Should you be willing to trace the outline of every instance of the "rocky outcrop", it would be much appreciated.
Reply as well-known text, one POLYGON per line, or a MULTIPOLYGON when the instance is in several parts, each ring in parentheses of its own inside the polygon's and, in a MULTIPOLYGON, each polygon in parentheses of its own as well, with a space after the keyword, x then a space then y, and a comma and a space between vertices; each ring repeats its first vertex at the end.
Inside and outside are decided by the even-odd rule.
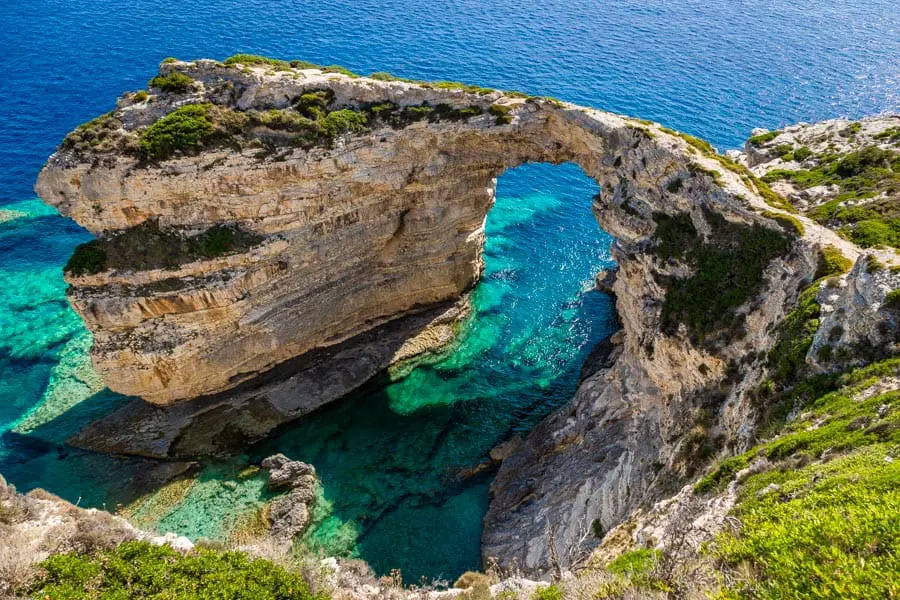
POLYGON ((316 497, 316 478, 314 466, 300 461, 293 461, 282 454, 277 454, 262 460, 261 467, 268 472, 267 486, 272 490, 288 490, 287 494, 276 499, 269 505, 268 513, 270 528, 269 534, 275 541, 289 543, 308 526, 310 519, 310 507, 316 497))
POLYGON ((832 371, 868 363, 881 358, 897 354, 900 349, 900 299, 894 291, 900 289, 900 272, 895 268, 887 268, 871 255, 860 258, 848 276, 832 278, 820 284, 817 300, 821 308, 821 318, 806 360, 822 370, 832 371))
POLYGON ((601 226, 617 239, 612 250, 620 267, 613 288, 623 328, 609 357, 586 374, 572 404, 539 425, 499 469, 485 526, 482 553, 502 564, 541 573, 551 560, 547 531, 561 548, 583 539, 585 531, 610 529, 635 507, 676 490, 697 466, 696 456, 744 444, 752 432, 747 390, 758 384, 774 327, 814 276, 818 246, 835 244, 854 260, 859 250, 803 216, 804 233, 765 202, 779 199, 741 166, 718 155, 705 143, 654 124, 547 99, 398 81, 382 81, 284 66, 228 66, 202 61, 164 64, 162 75, 183 74, 191 84, 141 101, 127 95, 113 114, 77 133, 50 160, 36 184, 40 196, 102 238, 70 262, 70 301, 94 333, 93 361, 112 389, 140 396, 157 407, 132 405, 79 437, 81 445, 160 456, 204 453, 231 441, 248 441, 360 384, 409 348, 407 342, 436 318, 429 311, 458 299, 480 276, 484 218, 493 201, 496 176, 524 162, 575 162, 601 186, 592 206, 601 226), (181 137, 180 120, 189 119, 202 138, 181 137), (159 251, 160 240, 178 253, 159 251))

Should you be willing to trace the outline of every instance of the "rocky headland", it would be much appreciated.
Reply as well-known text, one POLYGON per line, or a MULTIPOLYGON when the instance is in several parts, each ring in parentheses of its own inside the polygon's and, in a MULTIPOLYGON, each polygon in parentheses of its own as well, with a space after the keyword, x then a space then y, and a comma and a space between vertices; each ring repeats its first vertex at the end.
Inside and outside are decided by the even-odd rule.
MULTIPOLYGON (((719 533, 739 499, 739 485, 808 447, 798 443, 755 462, 766 426, 788 416, 817 429, 828 419, 808 403, 839 389, 887 407, 853 423, 874 444, 892 441, 894 403, 900 274, 896 252, 897 117, 793 128, 752 137, 745 152, 723 157, 704 141, 651 123, 545 98, 455 84, 412 82, 250 57, 226 61, 166 62, 147 92, 124 95, 114 111, 72 132, 44 169, 36 186, 41 197, 99 237, 76 251, 66 270, 70 300, 94 335, 93 362, 111 389, 143 398, 80 433, 72 443, 108 451, 169 458, 209 454, 262 437, 274 427, 346 394, 382 369, 446 342, 464 308, 459 302, 480 277, 484 219, 493 201, 496 176, 524 162, 575 162, 601 186, 592 206, 601 228, 613 235, 617 272, 612 287, 622 328, 585 372, 573 402, 545 420, 504 456, 494 483, 482 541, 485 564, 558 578, 597 557, 611 558, 641 547, 665 552, 676 508, 691 505, 690 524, 719 533), (846 374, 876 362, 878 383, 846 374), (809 376, 832 382, 797 396, 809 376), (827 141, 849 127, 845 145, 827 141), (708 485, 683 488, 705 474, 708 485)), ((832 459, 820 452, 795 468, 832 459)))

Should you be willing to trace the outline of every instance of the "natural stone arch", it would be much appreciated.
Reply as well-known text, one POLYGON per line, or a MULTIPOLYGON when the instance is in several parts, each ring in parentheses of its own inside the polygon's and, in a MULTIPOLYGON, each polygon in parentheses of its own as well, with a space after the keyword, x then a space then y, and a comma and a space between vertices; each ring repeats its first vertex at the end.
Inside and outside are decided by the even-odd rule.
MULTIPOLYGON (((223 391, 310 350, 335 344, 418 308, 453 299, 473 285, 479 275, 483 220, 493 200, 493 180, 506 169, 527 162, 575 162, 606 191, 597 206, 603 227, 626 245, 652 232, 651 211, 679 212, 698 207, 698 199, 717 211, 749 214, 705 173, 691 169, 697 160, 680 139, 622 117, 549 101, 499 100, 515 106, 513 123, 498 125, 491 115, 449 123, 418 123, 400 130, 376 131, 347 140, 334 151, 296 150, 258 160, 256 150, 217 149, 153 165, 119 154, 80 163, 73 153, 59 152, 41 174, 37 187, 41 196, 96 234, 126 229, 156 219, 161 227, 192 233, 221 224, 236 224, 267 237, 262 245, 239 256, 190 263, 177 269, 108 272, 71 279, 73 304, 95 335, 94 363, 112 389, 161 405, 223 391), (194 279, 173 294, 162 281, 194 279), (688 183, 676 194, 665 189, 677 177, 688 183), (632 215, 605 209, 623 204, 636 208, 632 215)), ((217 99, 226 83, 247 85, 234 104, 240 108, 281 106, 307 89, 334 88, 337 102, 356 106, 373 101, 489 106, 499 93, 488 98, 454 91, 419 89, 408 84, 352 80, 332 76, 295 80, 252 78, 237 70, 197 62, 180 69, 205 84, 205 99, 217 99)), ((148 123, 173 105, 125 106, 118 110, 126 128, 148 123)))
POLYGON ((633 507, 668 490, 687 467, 678 456, 700 407, 715 406, 707 430, 733 436, 750 408, 727 378, 729 368, 743 359, 746 371, 757 373, 774 325, 815 269, 811 242, 797 237, 766 264, 751 298, 737 309, 745 331, 712 344, 696 344, 685 325, 661 332, 661 313, 671 282, 691 277, 695 267, 680 254, 660 255, 656 224, 669 217, 695 233, 695 246, 715 242, 716 227, 756 228, 794 238, 761 212, 768 209, 751 177, 696 140, 646 122, 550 100, 366 79, 311 70, 226 67, 210 61, 162 65, 163 74, 178 70, 196 80, 191 91, 156 94, 151 104, 126 95, 113 115, 119 142, 132 145, 143 128, 186 103, 211 102, 229 116, 249 110, 285 109, 310 90, 330 90, 332 107, 358 110, 387 100, 399 107, 444 106, 445 117, 342 135, 332 147, 295 148, 265 125, 244 126, 232 141, 154 163, 116 148, 62 148, 41 172, 37 193, 97 235, 121 231, 126 241, 148 223, 187 237, 227 224, 262 237, 262 243, 227 256, 189 262, 171 268, 115 269, 69 277, 72 303, 95 335, 94 363, 112 389, 142 397, 165 410, 137 401, 83 432, 73 443, 98 449, 158 456, 191 456, 262 436, 277 425, 343 395, 400 356, 408 356, 456 313, 450 305, 475 284, 480 273, 484 218, 493 201, 495 177, 525 162, 575 162, 602 187, 593 207, 602 228, 613 235, 620 274, 614 286, 622 329, 610 365, 584 381, 570 407, 546 420, 499 472, 484 536, 484 555, 533 570, 547 567, 546 522, 554 524, 560 544, 568 543, 595 520, 605 529, 616 523, 633 507))

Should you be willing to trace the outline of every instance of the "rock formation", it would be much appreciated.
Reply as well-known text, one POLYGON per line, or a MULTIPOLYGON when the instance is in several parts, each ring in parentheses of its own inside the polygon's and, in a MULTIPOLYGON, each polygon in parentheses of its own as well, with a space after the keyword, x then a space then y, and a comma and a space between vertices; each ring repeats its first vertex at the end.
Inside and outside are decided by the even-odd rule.
POLYGON ((752 407, 743 394, 759 382, 772 331, 816 273, 818 248, 830 244, 855 261, 859 249, 808 219, 784 214, 782 200, 742 165, 718 155, 704 142, 654 124, 560 102, 476 88, 371 79, 278 63, 230 65, 201 61, 164 63, 149 96, 125 95, 114 112, 73 132, 43 170, 36 186, 41 197, 101 238, 78 251, 69 265, 70 300, 94 334, 93 362, 111 388, 151 403, 127 407, 80 436, 78 444, 160 457, 199 454, 260 437, 273 427, 346 393, 423 342, 458 314, 439 318, 480 276, 484 218, 494 199, 495 177, 525 162, 575 162, 601 186, 592 206, 601 226, 617 239, 612 250, 619 266, 613 289, 623 329, 607 363, 583 380, 572 404, 543 422, 500 467, 484 531, 483 556, 540 573, 551 559, 547 532, 559 549, 618 523, 635 507, 676 490, 697 465, 692 457, 741 446, 749 437, 752 407))
POLYGON ((310 520, 310 506, 314 501, 316 493, 316 479, 314 466, 300 461, 293 461, 282 454, 277 454, 262 460, 261 467, 268 471, 267 487, 274 490, 289 490, 288 494, 274 500, 269 507, 268 514, 270 525, 270 535, 274 540, 289 543, 306 528, 310 520))

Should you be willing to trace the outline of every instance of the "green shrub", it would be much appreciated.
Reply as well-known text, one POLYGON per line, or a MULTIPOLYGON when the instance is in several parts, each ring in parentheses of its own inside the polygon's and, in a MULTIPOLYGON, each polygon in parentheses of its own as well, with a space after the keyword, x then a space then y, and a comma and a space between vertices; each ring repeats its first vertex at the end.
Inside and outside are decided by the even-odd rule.
POLYGON ((308 61, 300 60, 292 60, 288 62, 291 68, 298 69, 316 69, 321 68, 316 64, 308 61))
POLYGON ((178 59, 174 57, 166 57, 166 58, 162 60, 161 64, 168 64, 178 62, 178 59))
POLYGON ((564 600, 564 596, 563 589, 559 586, 555 584, 541 587, 536 589, 532 596, 532 600, 564 600))
POLYGON ((230 66, 236 65, 255 66, 262 65, 275 68, 277 70, 290 70, 293 66, 287 61, 252 54, 240 53, 227 58, 223 61, 225 65, 230 66))
POLYGON ((754 136, 748 139, 748 144, 755 146, 760 146, 776 138, 782 131, 776 130, 754 136))
POLYGON ((866 256, 867 272, 874 273, 880 271, 884 268, 884 264, 879 260, 875 254, 867 254, 866 256))
POLYGON ((786 143, 777 145, 774 149, 775 153, 780 156, 784 160, 792 160, 794 156, 793 153, 793 145, 791 144, 786 143), (789 154, 789 158, 785 158, 788 156, 789 154))
POLYGON ((787 233, 801 237, 805 234, 805 228, 802 222, 794 216, 772 211, 763 211, 762 216, 775 220, 787 233))
POLYGON ((693 268, 694 274, 684 278, 675 278, 667 284, 667 290, 662 309, 662 329, 672 335, 681 323, 687 326, 693 341, 697 343, 715 339, 720 332, 729 336, 739 333, 743 320, 736 315, 736 309, 757 293, 763 283, 763 273, 772 260, 787 253, 790 248, 790 240, 782 233, 759 224, 747 225, 729 222, 721 215, 705 210, 704 216, 711 230, 709 239, 703 241, 687 214, 672 216, 658 213, 653 216, 657 226, 654 236, 658 242, 653 251, 661 260, 678 259, 693 268))
POLYGON ((435 82, 428 82, 426 85, 433 88, 442 89, 460 90, 481 95, 486 95, 495 92, 494 88, 489 88, 452 81, 437 81, 435 82))
POLYGON ((900 246, 900 221, 894 220, 887 222, 877 219, 868 219, 857 222, 854 227, 847 229, 843 229, 855 243, 865 248, 881 246, 891 246, 896 247, 900 246))
POLYGON ((900 141, 900 127, 892 127, 874 135, 873 138, 878 141, 884 141, 893 142, 900 141))
POLYGON ((749 462, 748 456, 741 455, 727 458, 718 463, 711 473, 702 478, 694 487, 695 493, 705 493, 711 491, 721 491, 737 472, 745 468, 749 462))
POLYGON ((819 255, 819 262, 816 273, 814 277, 818 280, 824 277, 839 275, 849 272, 853 265, 852 261, 844 256, 839 249, 830 245, 823 247, 819 255))
POLYGON ((184 93, 193 89, 194 83, 194 79, 178 71, 173 71, 166 75, 158 75, 151 79, 148 85, 152 88, 156 88, 168 93, 184 93))
POLYGON ((886 295, 883 304, 883 308, 893 311, 900 311, 900 289, 895 289, 897 290, 893 290, 886 295))
POLYGON ((144 90, 139 90, 133 95, 132 100, 135 102, 143 102, 147 100, 149 96, 148 92, 144 90))
POLYGON ((104 271, 106 267, 106 253, 100 242, 96 240, 78 245, 64 267, 64 271, 73 275, 78 276, 94 274, 104 271))
POLYGON ((812 156, 812 152, 807 146, 803 146, 798 148, 793 151, 793 156, 795 161, 801 162, 812 156))
POLYGON ((211 104, 200 104, 198 105, 186 105, 165 116, 147 128, 141 135, 139 141, 140 150, 146 158, 156 160, 164 160, 170 157, 176 152, 192 152, 200 149, 206 142, 210 140, 215 132, 215 128, 210 115, 211 104))
POLYGON ((360 76, 346 68, 338 65, 332 65, 321 68, 321 70, 326 73, 337 73, 342 74, 351 78, 359 78, 360 76))
POLYGON ((819 325, 820 305, 815 301, 820 284, 816 281, 802 292, 797 307, 784 318, 776 330, 776 342, 768 356, 768 364, 773 373, 773 378, 782 385, 794 382, 803 371, 806 365, 805 358, 819 325))
POLYGON ((510 114, 514 106, 506 105, 494 104, 489 107, 489 112, 496 117, 495 122, 498 125, 508 124, 512 122, 512 118, 510 114))
POLYGON ((263 242, 262 236, 245 231, 234 225, 216 225, 201 233, 192 235, 183 235, 174 231, 161 230, 155 221, 148 221, 134 227, 107 235, 99 239, 78 246, 64 269, 74 275, 94 274, 109 269, 120 269, 145 270, 163 268, 175 268, 186 263, 201 259, 210 259, 229 254, 245 251, 263 242))
POLYGON ((76 600, 119 598, 158 598, 196 600, 201 598, 278 600, 324 600, 326 596, 312 594, 308 584, 302 576, 267 560, 249 558, 246 554, 205 549, 182 555, 166 546, 153 546, 146 542, 127 542, 112 550, 93 556, 66 554, 52 556, 41 564, 42 574, 30 591, 37 597, 76 600))
POLYGON ((333 137, 347 133, 360 132, 365 131, 367 124, 366 114, 348 109, 344 109, 331 112, 323 119, 322 124, 327 135, 333 137))
POLYGON ((79 126, 73 131, 68 134, 61 145, 65 149, 69 150, 102 152, 111 150, 130 151, 134 139, 122 130, 122 123, 112 112, 100 116, 79 126))

